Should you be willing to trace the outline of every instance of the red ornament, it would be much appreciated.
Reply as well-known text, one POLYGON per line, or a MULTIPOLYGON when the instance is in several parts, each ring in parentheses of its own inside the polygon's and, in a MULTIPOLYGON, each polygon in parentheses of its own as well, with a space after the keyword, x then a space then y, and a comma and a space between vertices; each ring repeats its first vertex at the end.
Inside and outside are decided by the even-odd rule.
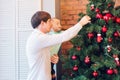
POLYGON ((92 33, 88 33, 87 35, 89 39, 93 38, 94 36, 94 34, 92 33))
POLYGON ((97 7, 95 11, 98 13, 100 12, 100 9, 98 8, 97 7))
POLYGON ((115 33, 114 31, 114 37, 119 37, 119 34, 117 30, 115 33))
POLYGON ((120 18, 117 17, 116 19, 116 23, 120 24, 120 18))
POLYGON ((119 56, 117 54, 113 54, 113 58, 115 58, 119 56))
POLYGON ((91 6, 91 7, 92 12, 95 8, 93 3, 91 6))
POLYGON ((98 72, 96 71, 95 71, 91 74, 95 77, 99 76, 98 75, 98 72))
POLYGON ((76 54, 75 56, 74 54, 72 57, 72 60, 76 60, 77 58, 76 54))
POLYGON ((113 73, 113 69, 108 69, 107 72, 108 75, 112 75, 113 73))
POLYGON ((78 70, 78 66, 76 64, 73 68, 73 71, 77 71, 78 70))
POLYGON ((118 74, 118 70, 117 69, 113 69, 114 74, 118 74))
POLYGON ((101 19, 103 18, 103 15, 101 13, 97 13, 96 16, 96 18, 101 19))
POLYGON ((113 16, 112 19, 115 23, 116 20, 116 16, 113 16))
POLYGON ((111 18, 112 17, 114 16, 110 13, 106 13, 105 15, 111 18))
POLYGON ((103 39, 101 36, 101 34, 97 34, 97 42, 100 43, 103 39))
POLYGON ((119 66, 120 66, 120 62, 118 57, 116 57, 115 60, 116 65, 119 66))
POLYGON ((107 22, 111 19, 112 19, 113 16, 111 15, 113 14, 107 13, 103 16, 103 19, 107 22))
POLYGON ((111 50, 111 46, 108 45, 107 47, 107 51, 110 52, 111 50))
POLYGON ((108 7, 108 8, 112 6, 109 2, 108 7))
POLYGON ((73 73, 71 73, 70 76, 73 77, 73 73))
POLYGON ((104 25, 102 28, 102 32, 105 33, 107 32, 107 27, 104 25))
POLYGON ((80 48, 82 47, 78 46, 75 48, 79 51, 82 49, 80 48))
POLYGON ((90 59, 87 55, 84 60, 85 63, 88 64, 90 63, 90 59))
POLYGON ((120 66, 120 62, 117 54, 113 54, 113 57, 117 66, 120 66))
POLYGON ((112 38, 108 38, 108 42, 111 43, 112 42, 112 38))

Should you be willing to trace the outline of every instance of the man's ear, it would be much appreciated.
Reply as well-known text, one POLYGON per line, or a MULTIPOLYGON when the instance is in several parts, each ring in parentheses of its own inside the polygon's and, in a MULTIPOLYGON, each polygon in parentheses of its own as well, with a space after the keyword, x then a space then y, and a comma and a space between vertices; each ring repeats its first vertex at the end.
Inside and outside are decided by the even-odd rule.
POLYGON ((41 25, 44 25, 45 22, 43 21, 41 21, 41 25))

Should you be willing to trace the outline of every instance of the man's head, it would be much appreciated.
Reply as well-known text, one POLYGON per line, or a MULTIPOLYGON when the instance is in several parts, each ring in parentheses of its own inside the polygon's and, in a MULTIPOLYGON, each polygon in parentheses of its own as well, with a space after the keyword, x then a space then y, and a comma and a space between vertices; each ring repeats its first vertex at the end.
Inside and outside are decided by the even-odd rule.
POLYGON ((60 25, 60 20, 55 18, 53 18, 52 21, 52 29, 56 32, 60 31, 62 28, 61 23, 60 25))
POLYGON ((51 21, 51 17, 49 13, 44 11, 39 11, 37 12, 32 16, 31 21, 32 26, 34 29, 37 28, 44 32, 45 33, 49 32, 52 26, 51 21))

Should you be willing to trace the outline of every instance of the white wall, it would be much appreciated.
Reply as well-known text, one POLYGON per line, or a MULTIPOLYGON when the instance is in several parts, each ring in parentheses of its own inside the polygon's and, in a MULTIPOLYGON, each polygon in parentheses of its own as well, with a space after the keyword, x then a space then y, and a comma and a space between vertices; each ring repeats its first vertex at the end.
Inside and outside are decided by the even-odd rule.
POLYGON ((42 0, 42 10, 46 11, 50 13, 52 17, 55 17, 55 0, 42 0))

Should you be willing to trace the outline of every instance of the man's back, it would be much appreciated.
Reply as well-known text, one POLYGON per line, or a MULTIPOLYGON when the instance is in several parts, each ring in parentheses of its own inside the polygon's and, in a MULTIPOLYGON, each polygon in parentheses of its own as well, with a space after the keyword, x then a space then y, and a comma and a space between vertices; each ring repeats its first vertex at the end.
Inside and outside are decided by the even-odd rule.
POLYGON ((49 47, 47 48, 48 47, 44 48, 40 49, 40 47, 38 50, 37 41, 39 41, 40 34, 41 36, 43 35, 45 34, 43 34, 38 31, 34 30, 33 32, 28 39, 26 47, 27 52, 27 56, 29 63, 30 69, 29 74, 27 80, 44 80, 42 79, 47 80, 51 80, 51 76, 50 73, 51 75, 50 70, 51 72, 50 67, 51 67, 50 60, 49 47))

